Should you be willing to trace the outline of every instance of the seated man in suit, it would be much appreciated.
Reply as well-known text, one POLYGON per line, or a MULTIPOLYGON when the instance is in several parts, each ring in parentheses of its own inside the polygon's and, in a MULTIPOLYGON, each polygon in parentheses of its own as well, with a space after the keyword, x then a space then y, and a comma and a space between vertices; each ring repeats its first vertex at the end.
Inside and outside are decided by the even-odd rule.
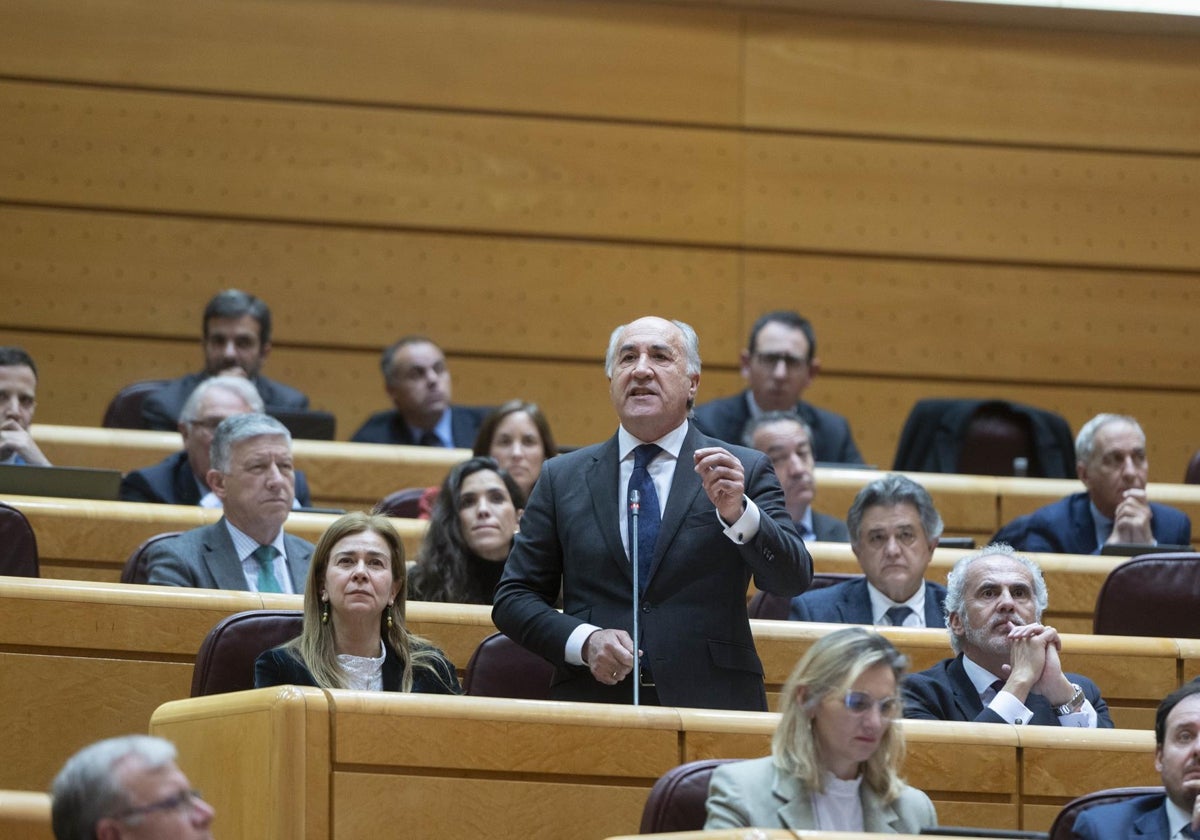
POLYGON ((282 531, 294 500, 294 477, 290 432, 278 421, 264 414, 239 414, 221 421, 213 437, 208 484, 223 503, 224 516, 212 525, 203 526, 155 544, 147 554, 149 584, 265 592, 302 593, 314 545, 282 531))
POLYGON ((293 388, 271 380, 261 374, 261 370, 271 350, 272 324, 270 311, 266 303, 251 294, 232 289, 219 293, 208 302, 202 317, 202 343, 205 359, 205 370, 172 380, 159 389, 147 395, 142 406, 142 419, 146 428, 167 431, 176 429, 185 400, 202 380, 218 375, 234 375, 244 377, 255 385, 267 412, 307 410, 309 403, 307 396, 293 388))
POLYGON ((414 335, 401 338, 383 351, 381 364, 385 388, 396 409, 374 413, 351 437, 354 442, 417 445, 452 448, 471 448, 488 409, 451 405, 451 376, 442 350, 428 338, 414 335))
POLYGON ((797 530, 803 540, 849 542, 849 535, 845 523, 833 516, 815 511, 811 506, 816 493, 815 462, 812 447, 812 434, 807 424, 792 412, 771 411, 749 420, 744 436, 745 445, 764 453, 770 459, 785 494, 785 506, 796 524, 797 530))
POLYGON ((0 464, 49 466, 49 461, 34 441, 29 431, 36 405, 37 371, 33 359, 24 349, 14 346, 2 346, 0 350, 0 464))
MULTIPOLYGON (((208 487, 207 478, 210 467, 210 450, 214 431, 225 418, 238 414, 262 413, 264 408, 261 397, 253 385, 242 377, 218 376, 202 381, 187 399, 181 413, 178 428, 183 440, 184 448, 150 467, 132 471, 122 478, 119 496, 121 500, 137 502, 222 507, 221 499, 208 487)), ((307 481, 302 472, 296 471, 295 507, 310 506, 310 496, 307 481)))
POLYGON ((1161 774, 1166 793, 1144 796, 1089 808, 1078 815, 1073 826, 1073 836, 1087 840, 1125 840, 1136 837, 1155 838, 1200 838, 1200 703, 1200 680, 1194 680, 1165 697, 1156 711, 1155 732, 1156 740, 1155 767, 1161 774))
POLYGON ((863 578, 809 591, 793 599, 788 619, 811 621, 917 627, 945 627, 945 588, 923 579, 943 529, 943 523, 928 492, 919 484, 900 474, 890 474, 868 484, 856 496, 847 515, 851 547, 864 573, 863 578))
POLYGON ((1005 544, 992 544, 959 560, 950 573, 945 607, 951 646, 957 656, 909 676, 903 684, 905 718, 1102 728, 1114 727, 1096 684, 1085 677, 1063 671, 1060 655, 1061 642, 1056 630, 1039 622, 1049 599, 1040 567, 1005 544))
POLYGON ((111 738, 86 746, 69 758, 53 781, 51 815, 55 840, 138 838, 142 840, 204 840, 212 837, 210 829, 215 811, 192 786, 176 763, 177 751, 172 743, 157 737, 137 734, 111 738))
POLYGON ((794 311, 773 311, 762 315, 753 325, 746 350, 741 352, 741 373, 751 387, 739 394, 710 401, 695 408, 695 424, 705 433, 729 442, 741 442, 746 424, 753 417, 765 411, 790 411, 799 415, 808 425, 813 436, 814 457, 817 462, 862 464, 863 460, 857 448, 847 420, 836 413, 813 406, 799 399, 820 369, 820 362, 816 354, 816 337, 811 323, 794 311))
POLYGON ((1101 413, 1084 425, 1076 439, 1076 471, 1086 489, 1010 522, 995 535, 993 541, 1006 542, 1023 551, 1079 554, 1097 554, 1105 543, 1162 544, 1188 545, 1191 541, 1191 524, 1187 516, 1177 509, 1149 501, 1146 489, 1148 474, 1145 433, 1133 417, 1101 413))

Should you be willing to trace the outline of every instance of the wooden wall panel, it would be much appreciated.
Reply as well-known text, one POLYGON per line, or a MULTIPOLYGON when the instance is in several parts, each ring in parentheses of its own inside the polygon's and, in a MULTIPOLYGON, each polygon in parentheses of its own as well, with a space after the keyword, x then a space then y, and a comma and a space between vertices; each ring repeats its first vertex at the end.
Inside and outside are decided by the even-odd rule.
POLYGON ((740 139, 723 131, 424 112, 121 91, 20 82, 0 82, 0 121, 11 127, 0 135, 0 199, 121 209, 378 226, 409 225, 431 228, 709 243, 735 243, 740 229, 740 139))
POLYGON ((757 247, 972 259, 1159 268, 1195 269, 1200 255, 1193 232, 1200 212, 1200 157, 1002 148, 965 144, 898 142, 790 135, 755 134, 746 136, 745 242, 757 247))
POLYGON ((740 67, 739 17, 732 12, 708 9, 662 9, 648 4, 537 1, 508 2, 413 0, 406 2, 297 2, 220 0, 168 5, 147 0, 120 0, 98 7, 61 0, 17 0, 0 5, 0 73, 128 86, 231 92, 289 98, 598 116, 659 121, 733 124, 739 117, 740 67))
POLYGON ((215 291, 233 286, 253 291, 272 307, 275 345, 379 350, 404 334, 421 333, 435 338, 447 353, 485 353, 541 358, 593 360, 602 356, 612 328, 640 313, 657 312, 692 323, 702 337, 705 356, 725 362, 735 359, 741 342, 737 321, 739 262, 736 251, 559 241, 174 218, 164 216, 0 206, 0 233, 13 274, 21 278, 0 318, 8 328, 139 335, 199 341, 204 306, 215 291), (48 283, 60 293, 43 294, 48 283))
POLYGON ((900 137, 934 137, 948 140, 1200 152, 1200 67, 1194 59, 1200 48, 1200 38, 1035 29, 791 14, 749 14, 746 35, 746 124, 776 129, 900 137))
POLYGON ((1098 387, 1194 388, 1200 376, 1200 335, 1191 314, 1200 303, 1200 274, 1097 270, 801 255, 749 254, 744 259, 743 306, 748 318, 743 333, 747 336, 755 313, 792 306, 811 319, 817 331, 819 354, 828 367, 838 372, 952 379, 985 379, 1029 383, 1087 383, 1098 387))

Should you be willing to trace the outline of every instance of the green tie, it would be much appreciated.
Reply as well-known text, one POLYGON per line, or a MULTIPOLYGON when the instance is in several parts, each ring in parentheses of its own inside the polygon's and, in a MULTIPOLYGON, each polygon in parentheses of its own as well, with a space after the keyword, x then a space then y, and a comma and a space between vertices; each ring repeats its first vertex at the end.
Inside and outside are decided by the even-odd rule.
POLYGON ((258 592, 279 593, 283 592, 273 572, 273 562, 278 553, 273 545, 261 545, 251 554, 259 565, 259 571, 257 581, 258 592))

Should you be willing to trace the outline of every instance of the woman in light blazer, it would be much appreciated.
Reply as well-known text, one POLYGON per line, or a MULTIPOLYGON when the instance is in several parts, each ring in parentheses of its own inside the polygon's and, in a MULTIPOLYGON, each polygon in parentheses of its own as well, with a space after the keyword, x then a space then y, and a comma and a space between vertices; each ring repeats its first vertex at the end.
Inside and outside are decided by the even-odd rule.
POLYGON ((772 756, 720 766, 711 777, 705 829, 748 827, 917 834, 923 826, 936 826, 936 811, 924 792, 908 786, 897 776, 904 752, 903 734, 893 723, 902 712, 898 685, 907 661, 883 636, 863 628, 851 627, 827 635, 814 644, 796 666, 782 690, 780 723, 772 739, 772 756))

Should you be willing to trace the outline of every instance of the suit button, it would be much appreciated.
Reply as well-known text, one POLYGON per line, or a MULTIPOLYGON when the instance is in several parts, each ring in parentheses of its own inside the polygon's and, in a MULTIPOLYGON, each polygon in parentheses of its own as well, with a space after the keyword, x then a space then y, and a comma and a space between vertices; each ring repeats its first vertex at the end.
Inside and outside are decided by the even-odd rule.
POLYGON ((648 603, 642 603, 642 611, 646 613, 650 612, 652 608, 652 605, 648 603))

